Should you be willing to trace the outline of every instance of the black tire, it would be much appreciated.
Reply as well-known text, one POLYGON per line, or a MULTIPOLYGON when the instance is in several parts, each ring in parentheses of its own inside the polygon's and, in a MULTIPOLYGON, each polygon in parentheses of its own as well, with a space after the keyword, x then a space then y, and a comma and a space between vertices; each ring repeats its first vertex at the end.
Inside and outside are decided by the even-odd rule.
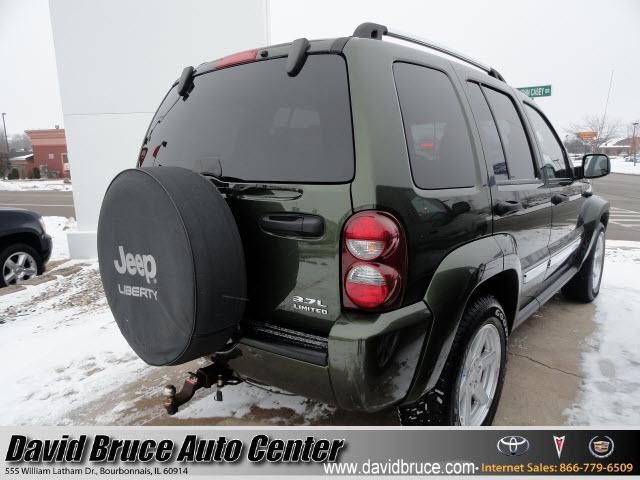
MULTIPOLYGON (((13 244, 3 248, 0 252, 0 268, 3 269, 5 263, 8 258, 18 252, 23 252, 28 254, 36 261, 37 275, 41 275, 43 268, 42 255, 32 247, 26 244, 13 244)), ((0 271, 0 287, 8 286, 4 278, 4 271, 0 271)))
POLYGON ((122 171, 110 184, 102 204, 98 227, 98 256, 102 281, 108 302, 120 330, 131 347, 143 360, 152 365, 180 364, 215 352, 224 346, 237 330, 246 302, 246 272, 241 238, 233 216, 225 200, 213 184, 202 176, 184 168, 172 167, 153 167, 122 171))
POLYGON ((588 256, 579 270, 572 278, 562 289, 563 295, 568 299, 579 302, 586 303, 592 302, 596 298, 599 293, 604 265, 604 252, 606 244, 605 227, 600 223, 595 234, 595 239, 588 256), (592 274, 595 261, 602 262, 599 274, 595 282, 592 274), (598 241, 602 240, 602 255, 596 255, 598 248, 598 241))
POLYGON ((455 337, 449 356, 438 381, 434 389, 428 392, 414 404, 398 407, 401 425, 410 426, 414 425, 428 426, 461 425, 458 410, 458 391, 465 355, 476 333, 486 325, 491 324, 495 326, 499 334, 501 350, 499 371, 497 383, 491 403, 482 425, 490 425, 495 416, 503 386, 507 360, 506 351, 508 328, 503 308, 497 300, 491 295, 483 294, 472 299, 466 309, 455 337))

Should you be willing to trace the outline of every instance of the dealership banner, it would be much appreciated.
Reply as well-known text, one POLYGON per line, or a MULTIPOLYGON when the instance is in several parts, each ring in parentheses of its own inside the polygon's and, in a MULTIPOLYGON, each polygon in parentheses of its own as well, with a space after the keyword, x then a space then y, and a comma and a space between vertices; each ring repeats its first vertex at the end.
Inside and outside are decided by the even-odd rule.
POLYGON ((341 428, 207 427, 2 427, 0 431, 2 467, 0 478, 183 478, 188 476, 253 475, 290 476, 320 475, 337 476, 359 475, 424 476, 489 476, 547 475, 551 476, 618 475, 637 475, 640 467, 640 434, 639 430, 546 429, 444 429, 345 427, 341 428))

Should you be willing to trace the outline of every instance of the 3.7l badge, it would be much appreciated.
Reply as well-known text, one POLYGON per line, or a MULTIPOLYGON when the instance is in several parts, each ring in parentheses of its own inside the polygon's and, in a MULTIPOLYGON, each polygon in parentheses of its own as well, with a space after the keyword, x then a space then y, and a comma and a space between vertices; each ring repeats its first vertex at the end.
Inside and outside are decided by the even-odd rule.
POLYGON ((299 296, 293 296, 293 309, 308 312, 323 315, 328 315, 328 311, 326 306, 321 299, 317 299, 299 296))

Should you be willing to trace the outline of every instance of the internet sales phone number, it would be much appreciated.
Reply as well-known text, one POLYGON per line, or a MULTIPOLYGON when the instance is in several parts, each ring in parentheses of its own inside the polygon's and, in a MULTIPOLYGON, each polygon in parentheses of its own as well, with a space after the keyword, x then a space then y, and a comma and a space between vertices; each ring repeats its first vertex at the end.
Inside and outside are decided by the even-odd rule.
POLYGON ((481 469, 481 473, 527 473, 550 474, 558 473, 569 474, 577 474, 581 473, 586 474, 592 473, 615 474, 630 473, 634 471, 634 463, 575 463, 546 464, 540 463, 516 464, 507 465, 501 464, 482 464, 481 469))
POLYGON ((561 463, 559 466, 558 472, 565 473, 608 473, 612 474, 615 473, 631 473, 634 469, 634 465, 631 463, 609 463, 605 464, 601 463, 561 463))

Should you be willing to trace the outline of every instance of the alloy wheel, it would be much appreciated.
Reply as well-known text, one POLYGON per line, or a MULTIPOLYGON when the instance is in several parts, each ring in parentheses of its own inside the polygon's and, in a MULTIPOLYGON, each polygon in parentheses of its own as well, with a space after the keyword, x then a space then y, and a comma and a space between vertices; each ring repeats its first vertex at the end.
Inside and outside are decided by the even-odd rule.
POLYGON ((35 259, 29 254, 25 252, 15 252, 6 259, 3 266, 3 277, 6 285, 14 285, 30 279, 37 275, 37 265, 35 259))
POLYGON ((489 323, 480 328, 471 340, 465 353, 462 369, 459 379, 458 390, 458 413, 460 425, 477 426, 482 425, 492 405, 499 379, 502 359, 502 346, 499 332, 495 324, 489 323))
POLYGON ((600 233, 597 238, 595 248, 593 261, 592 266, 592 283, 591 281, 593 292, 598 292, 603 268, 605 250, 604 243, 604 237, 603 233, 600 233))

